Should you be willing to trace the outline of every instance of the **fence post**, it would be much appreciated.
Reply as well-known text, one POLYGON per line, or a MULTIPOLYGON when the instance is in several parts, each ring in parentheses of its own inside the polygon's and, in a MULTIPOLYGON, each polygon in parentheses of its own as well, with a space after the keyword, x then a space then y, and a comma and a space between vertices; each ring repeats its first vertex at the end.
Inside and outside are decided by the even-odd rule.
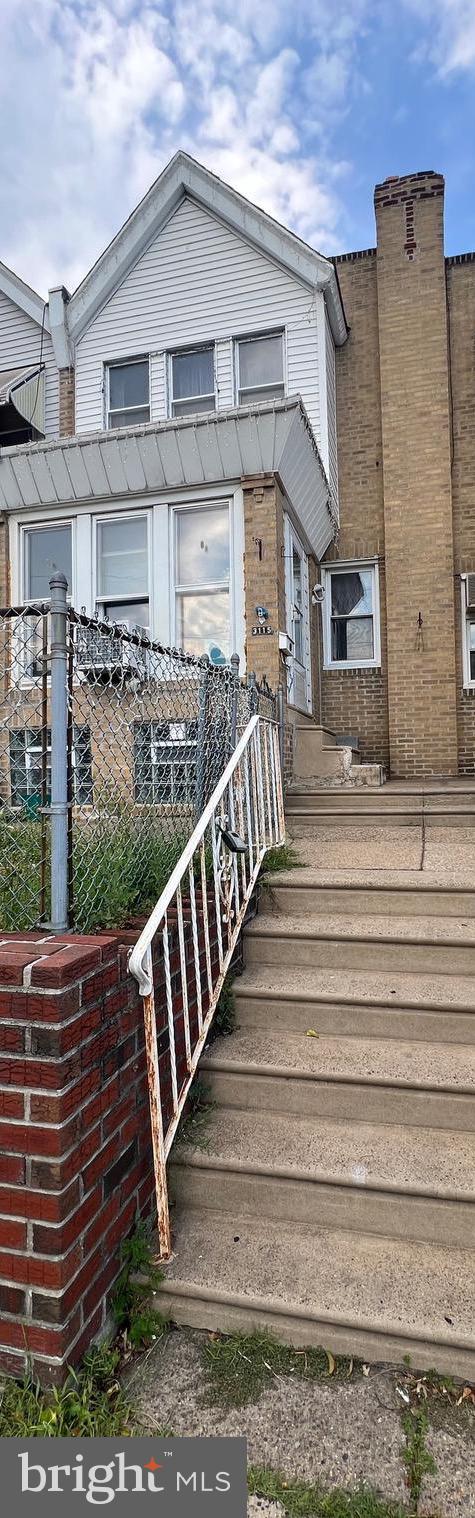
POLYGON ((200 660, 201 670, 200 675, 198 707, 197 742, 196 791, 195 800, 195 823, 199 820, 206 804, 207 776, 207 757, 209 750, 210 734, 208 730, 208 685, 211 666, 208 656, 204 655, 200 660))
POLYGON ((237 742, 238 708, 239 688, 239 665, 240 661, 238 653, 232 653, 230 661, 232 677, 230 695, 230 755, 234 752, 237 742))
POLYGON ((63 572, 56 572, 50 580, 51 602, 51 803, 50 807, 51 825, 51 929, 57 933, 64 931, 68 925, 68 769, 67 746, 68 707, 67 655, 67 580, 63 572))
POLYGON ((257 714, 259 706, 259 692, 258 692, 256 676, 255 672, 250 672, 248 676, 248 686, 250 694, 250 709, 251 715, 257 714))

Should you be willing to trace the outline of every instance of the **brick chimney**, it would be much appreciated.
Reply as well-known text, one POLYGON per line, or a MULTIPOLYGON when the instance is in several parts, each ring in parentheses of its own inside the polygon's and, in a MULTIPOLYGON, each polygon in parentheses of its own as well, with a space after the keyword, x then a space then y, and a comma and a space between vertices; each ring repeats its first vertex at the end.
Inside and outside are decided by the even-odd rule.
POLYGON ((387 180, 375 189, 378 309, 382 417, 388 654, 389 731, 391 775, 457 774, 455 642, 447 312, 443 237, 444 179, 429 171, 387 180))

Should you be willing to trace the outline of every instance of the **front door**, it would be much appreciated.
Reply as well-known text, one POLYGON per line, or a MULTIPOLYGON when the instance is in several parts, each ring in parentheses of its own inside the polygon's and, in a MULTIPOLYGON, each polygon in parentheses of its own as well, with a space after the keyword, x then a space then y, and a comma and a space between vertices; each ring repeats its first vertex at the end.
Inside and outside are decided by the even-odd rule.
POLYGON ((289 704, 305 712, 311 712, 311 669, 310 644, 308 565, 307 556, 290 520, 286 517, 286 541, 285 552, 286 574, 286 601, 287 631, 292 643, 291 655, 287 661, 287 692, 289 704))

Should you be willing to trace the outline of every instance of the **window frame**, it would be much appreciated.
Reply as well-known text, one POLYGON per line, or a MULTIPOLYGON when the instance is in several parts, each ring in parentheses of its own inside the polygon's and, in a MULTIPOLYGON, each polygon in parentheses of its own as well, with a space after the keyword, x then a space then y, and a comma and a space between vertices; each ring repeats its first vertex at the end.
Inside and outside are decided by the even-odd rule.
POLYGON ((286 327, 280 327, 248 333, 241 333, 233 338, 234 360, 234 379, 235 405, 240 406, 258 404, 258 402, 248 402, 245 398, 241 400, 240 367, 240 344, 247 342, 257 342, 265 339, 279 337, 281 341, 282 355, 282 396, 276 396, 268 393, 274 388, 271 384, 257 385, 245 387, 249 391, 262 390, 262 401, 268 400, 284 399, 288 392, 287 377, 287 354, 286 327))
MULTIPOLYGON (((10 736, 9 753, 9 765, 11 804, 11 809, 19 812, 37 792, 28 788, 28 775, 33 754, 42 759, 42 728, 35 729, 26 727, 13 730, 10 736), (20 756, 12 752, 11 738, 21 736, 24 740, 21 752, 21 759, 24 763, 25 795, 13 798, 14 788, 12 778, 13 774, 20 764, 20 756), (27 734, 33 736, 38 733, 38 743, 26 741, 27 734)), ((72 803, 74 808, 94 807, 94 789, 91 732, 91 723, 73 723, 71 758, 73 789, 72 803), (88 748, 87 775, 84 760, 84 752, 81 754, 81 741, 84 733, 88 733, 86 741, 88 748), (89 790, 88 800, 81 799, 81 790, 89 790)), ((47 727, 46 757, 46 769, 47 795, 51 795, 51 725, 47 727)))
POLYGON ((210 594, 227 590, 229 598, 229 625, 230 657, 236 645, 236 629, 235 625, 236 611, 233 501, 232 497, 216 498, 211 497, 206 500, 187 501, 183 500, 170 507, 170 593, 171 597, 170 616, 172 632, 171 643, 176 648, 178 635, 177 599, 179 595, 192 594, 210 594), (204 583, 177 581, 177 518, 180 513, 185 512, 226 508, 228 517, 229 553, 229 574, 227 583, 223 580, 204 583))
MULTIPOLYGON (((29 557, 28 534, 34 531, 46 531, 51 529, 69 527, 71 534, 71 582, 68 586, 67 596, 68 602, 76 600, 76 517, 62 517, 35 521, 20 522, 19 559, 19 585, 21 593, 19 597, 19 605, 38 604, 38 600, 27 593, 26 581, 29 570, 29 557)), ((41 599, 48 604, 51 597, 48 595, 41 599)))
POLYGON ((92 550, 92 590, 93 616, 97 616, 99 620, 104 618, 104 605, 119 605, 125 601, 131 604, 148 601, 149 618, 148 626, 151 630, 152 605, 151 590, 151 564, 152 544, 151 513, 150 509, 96 513, 92 518, 93 541, 92 550), (146 520, 146 563, 147 587, 146 592, 116 595, 101 593, 99 587, 99 561, 100 525, 116 522, 123 522, 127 520, 137 520, 138 517, 146 520))
POLYGON ((475 691, 475 678, 471 679, 470 666, 469 629, 471 622, 475 622, 475 613, 469 616, 467 602, 467 587, 468 573, 473 574, 472 570, 461 574, 461 608, 462 630, 462 655, 463 689, 470 692, 475 691))
POLYGON ((134 798, 136 806, 189 807, 194 804, 196 781, 196 760, 198 745, 198 718, 165 718, 133 721, 134 798), (180 765, 191 771, 190 795, 177 795, 176 767, 180 765), (170 795, 160 795, 160 783, 156 773, 163 764, 168 767, 170 795), (143 728, 148 730, 147 757, 149 761, 149 772, 145 777, 139 773, 143 747, 143 728), (174 737, 171 729, 184 726, 185 736, 174 737), (168 728, 168 734, 158 735, 158 728, 168 728), (151 794, 144 799, 143 791, 148 786, 151 794), (195 736, 189 737, 190 726, 195 730, 195 736), (165 754, 165 758, 160 758, 160 750, 165 754))
POLYGON ((177 420, 195 414, 191 412, 174 412, 174 404, 182 405, 205 399, 213 395, 214 405, 209 407, 209 412, 198 411, 197 415, 209 415, 218 410, 217 368, 216 355, 216 341, 212 340, 170 349, 167 354, 167 411, 170 419, 177 420), (182 357, 200 352, 211 352, 212 358, 214 390, 201 395, 174 397, 173 384, 173 358, 182 357))
MULTIPOLYGON (((120 430, 120 427, 111 422, 110 391, 110 369, 115 368, 125 367, 135 363, 146 363, 148 371, 148 422, 140 422, 135 425, 148 425, 151 421, 151 372, 150 354, 136 354, 116 359, 104 360, 104 371, 103 388, 105 403, 104 427, 106 431, 113 431, 120 430)), ((144 411, 144 405, 139 406, 114 408, 116 414, 124 411, 133 412, 144 411)), ((123 427, 134 426, 132 419, 130 422, 119 424, 123 427)))
POLYGON ((323 666, 324 671, 341 670, 376 669, 381 667, 380 595, 379 588, 379 567, 377 558, 368 558, 363 560, 337 560, 327 565, 322 566, 322 582, 325 588, 325 594, 323 604, 323 649, 324 653, 323 666), (342 660, 332 659, 331 618, 331 576, 337 573, 359 572, 361 570, 370 570, 373 576, 373 608, 372 612, 374 653, 372 659, 342 660))

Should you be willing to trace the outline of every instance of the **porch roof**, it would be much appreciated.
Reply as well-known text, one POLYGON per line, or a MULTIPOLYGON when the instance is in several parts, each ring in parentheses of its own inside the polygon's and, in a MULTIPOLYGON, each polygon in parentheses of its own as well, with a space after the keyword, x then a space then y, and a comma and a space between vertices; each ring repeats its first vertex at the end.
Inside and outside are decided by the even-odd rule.
POLYGON ((159 492, 228 481, 269 473, 276 474, 312 551, 320 558, 334 535, 337 514, 313 432, 300 396, 220 412, 191 416, 100 433, 82 434, 60 440, 0 450, 0 509, 6 512, 144 497, 159 492))

